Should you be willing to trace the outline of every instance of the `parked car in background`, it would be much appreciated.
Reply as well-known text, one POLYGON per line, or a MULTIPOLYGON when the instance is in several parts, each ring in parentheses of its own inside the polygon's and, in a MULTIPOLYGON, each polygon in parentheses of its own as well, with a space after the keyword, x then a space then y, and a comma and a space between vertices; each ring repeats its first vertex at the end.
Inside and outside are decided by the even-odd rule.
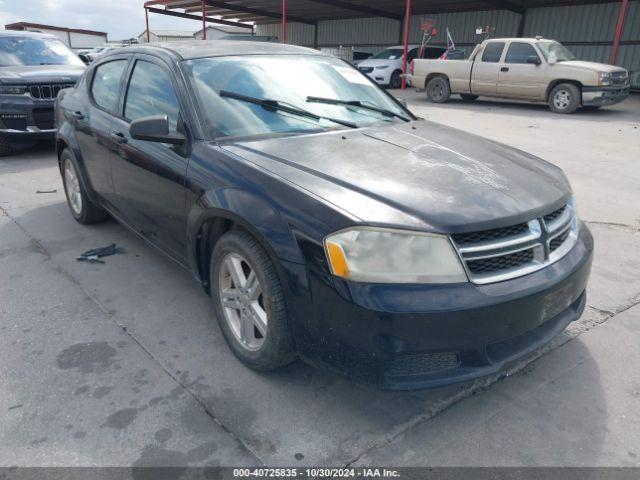
POLYGON ((353 58, 352 63, 357 66, 359 64, 363 61, 368 59, 372 57, 374 55, 373 54, 369 52, 359 51, 353 51, 353 58))
POLYGON ((610 105, 623 101, 630 93, 629 74, 624 68, 594 62, 580 61, 565 47, 557 41, 537 37, 533 38, 511 38, 487 40, 478 45, 467 60, 415 60, 412 64, 410 79, 413 86, 425 89, 429 100, 438 103, 446 102, 452 94, 459 94, 465 100, 475 100, 479 95, 527 100, 535 102, 547 102, 551 110, 558 113, 573 113, 581 106, 595 108, 605 105, 610 105))
POLYGON ((248 367, 261 371, 282 367, 297 357, 383 388, 405 389, 443 385, 497 372, 550 340, 584 311, 593 244, 588 228, 579 221, 570 185, 560 169, 525 152, 416 117, 388 93, 340 59, 314 50, 278 43, 226 42, 181 42, 132 47, 108 53, 92 64, 74 89, 63 90, 57 99, 57 148, 60 170, 71 213, 80 224, 101 221, 110 214, 191 272, 212 298, 212 311, 232 352, 248 367))
POLYGON ((43 139, 53 139, 55 135, 53 104, 58 92, 74 85, 85 69, 83 62, 55 36, 34 32, 1 30, 0 35, 0 156, 10 155, 15 145, 28 143, 43 139))
MULTIPOLYGON (((404 45, 387 48, 358 64, 358 70, 364 73, 372 79, 378 84, 392 88, 397 88, 401 87, 404 45)), ((419 46, 410 44, 408 52, 408 63, 418 56, 419 46)))

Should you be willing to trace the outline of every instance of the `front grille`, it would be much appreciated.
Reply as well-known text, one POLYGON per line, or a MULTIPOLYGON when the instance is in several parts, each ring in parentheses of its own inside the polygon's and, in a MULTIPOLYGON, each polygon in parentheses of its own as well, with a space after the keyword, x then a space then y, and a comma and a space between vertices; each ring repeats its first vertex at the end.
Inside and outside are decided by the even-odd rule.
POLYGON ((360 71, 364 73, 370 73, 374 70, 373 67, 358 67, 359 71, 360 71))
POLYGON ((33 112, 34 123, 39 129, 43 130, 54 129, 54 111, 51 107, 46 109, 34 109, 33 112))
POLYGON ((509 254, 493 257, 476 260, 467 261, 467 267, 469 271, 475 274, 480 274, 491 273, 502 270, 516 268, 531 262, 534 260, 534 250, 531 249, 526 250, 509 254))
POLYGON ((29 90, 30 96, 35 99, 55 99, 61 89, 70 88, 74 86, 73 84, 43 84, 41 85, 30 85, 29 90))
POLYGON ((626 84, 628 80, 628 76, 626 72, 620 71, 616 72, 612 72, 611 79, 612 85, 622 85, 626 84))
POLYGON ((444 352, 440 353, 435 353, 404 355, 398 356, 393 358, 387 370, 387 374, 391 377, 402 377, 414 375, 428 374, 437 371, 450 369, 458 367, 459 363, 459 359, 457 354, 452 352, 444 352))
POLYGON ((550 252, 552 252, 558 249, 565 241, 569 236, 570 232, 570 229, 567 229, 566 231, 552 239, 549 244, 549 248, 550 252))
POLYGON ((526 222, 519 224, 507 227, 467 233, 456 234, 452 235, 453 240, 459 245, 462 245, 478 243, 505 238, 506 237, 514 236, 528 231, 528 226, 526 222))
POLYGON ((470 280, 477 284, 486 284, 501 281, 531 273, 557 260, 568 252, 577 239, 577 224, 572 199, 566 205, 531 221, 502 228, 478 231, 469 233, 453 234, 452 239, 465 266, 470 280))

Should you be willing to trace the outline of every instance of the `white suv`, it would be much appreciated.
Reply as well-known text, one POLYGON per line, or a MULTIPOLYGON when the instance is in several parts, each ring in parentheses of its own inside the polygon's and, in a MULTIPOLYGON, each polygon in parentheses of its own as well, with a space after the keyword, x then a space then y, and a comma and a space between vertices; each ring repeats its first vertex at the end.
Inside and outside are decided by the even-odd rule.
MULTIPOLYGON (((392 88, 399 88, 401 85, 402 65, 402 61, 404 46, 400 45, 387 48, 370 58, 359 63, 357 69, 366 74, 376 82, 381 85, 388 86, 392 88)), ((418 56, 419 49, 419 45, 409 45, 408 58, 407 65, 418 56)))

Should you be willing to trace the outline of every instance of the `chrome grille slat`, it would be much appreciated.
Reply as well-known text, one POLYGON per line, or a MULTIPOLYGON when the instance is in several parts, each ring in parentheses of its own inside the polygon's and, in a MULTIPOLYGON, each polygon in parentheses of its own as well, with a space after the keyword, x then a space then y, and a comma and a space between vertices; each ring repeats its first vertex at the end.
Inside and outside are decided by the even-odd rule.
POLYGON ((55 99, 57 95, 61 90, 66 88, 70 88, 74 86, 74 84, 65 83, 63 84, 47 84, 33 85, 29 86, 29 93, 32 98, 37 99, 48 100, 55 99))
POLYGON ((503 228, 460 234, 455 234, 451 236, 469 278, 474 284, 486 284, 511 279, 534 272, 558 260, 571 249, 577 240, 577 232, 578 224, 572 198, 566 205, 554 211, 525 223, 503 228))

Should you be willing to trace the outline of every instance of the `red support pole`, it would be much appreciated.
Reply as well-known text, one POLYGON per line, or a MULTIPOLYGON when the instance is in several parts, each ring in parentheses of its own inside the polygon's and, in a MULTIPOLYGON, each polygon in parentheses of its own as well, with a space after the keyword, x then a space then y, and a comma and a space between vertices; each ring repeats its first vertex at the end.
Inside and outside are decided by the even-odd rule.
POLYGON ((402 72, 403 73, 402 78, 401 87, 403 90, 406 89, 406 80, 407 66, 408 52, 409 30, 410 23, 411 5, 411 0, 406 0, 406 8, 404 22, 404 47, 403 51, 402 72))
POLYGON ((617 60, 619 45, 621 39, 628 7, 628 0, 622 0, 620 7, 616 30, 609 61, 610 64, 615 64, 617 60))
POLYGON ((282 0, 282 43, 286 43, 287 39, 287 7, 286 0, 282 0))
POLYGON ((202 16, 203 36, 203 40, 207 40, 206 33, 206 4, 205 0, 202 0, 202 16))
POLYGON ((145 10, 146 28, 146 33, 147 43, 150 43, 150 38, 149 19, 149 13, 147 8, 145 6, 145 10))

